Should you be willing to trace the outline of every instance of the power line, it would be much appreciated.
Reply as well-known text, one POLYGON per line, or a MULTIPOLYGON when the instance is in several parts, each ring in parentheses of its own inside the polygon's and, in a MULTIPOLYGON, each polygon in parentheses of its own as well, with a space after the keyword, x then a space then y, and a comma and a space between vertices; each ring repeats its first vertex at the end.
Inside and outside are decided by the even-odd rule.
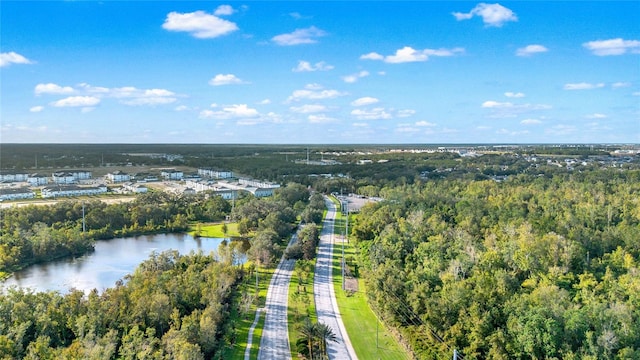
POLYGON ((429 335, 434 338, 439 342, 445 345, 448 351, 453 351, 456 360, 465 360, 464 356, 458 352, 455 348, 452 349, 450 345, 430 326, 423 321, 404 300, 400 298, 397 294, 391 292, 383 291, 386 295, 392 297, 396 304, 400 305, 402 307, 393 307, 394 311, 398 314, 404 315, 403 317, 411 324, 417 327, 424 327, 429 331, 429 335))

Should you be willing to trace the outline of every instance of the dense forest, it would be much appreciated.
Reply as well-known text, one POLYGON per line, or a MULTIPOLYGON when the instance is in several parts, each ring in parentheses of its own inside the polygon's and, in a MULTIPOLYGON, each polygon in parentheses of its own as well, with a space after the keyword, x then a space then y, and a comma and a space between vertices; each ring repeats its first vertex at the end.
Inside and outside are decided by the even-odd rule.
POLYGON ((449 358, 454 347, 467 359, 639 359, 640 353, 640 171, 608 171, 557 175, 552 177, 520 175, 505 181, 438 180, 378 189, 386 201, 363 208, 351 233, 358 243, 371 304, 384 321, 398 328, 419 358, 449 358))
POLYGON ((100 294, 94 290, 87 295, 80 291, 72 291, 65 295, 53 292, 34 293, 19 289, 9 289, 5 295, 0 296, 0 359, 24 358, 29 359, 222 359, 225 348, 234 342, 232 325, 230 315, 238 306, 234 298, 243 275, 243 269, 212 255, 193 254, 183 256, 171 251, 153 255, 122 282, 100 294))

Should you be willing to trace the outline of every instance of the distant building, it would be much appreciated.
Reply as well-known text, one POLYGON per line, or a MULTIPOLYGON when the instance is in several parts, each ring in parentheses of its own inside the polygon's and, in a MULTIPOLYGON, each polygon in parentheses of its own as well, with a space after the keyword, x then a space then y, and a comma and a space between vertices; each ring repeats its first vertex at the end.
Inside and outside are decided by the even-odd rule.
POLYGON ((34 174, 30 174, 27 178, 27 182, 32 186, 38 186, 45 185, 47 184, 49 179, 47 175, 35 173, 34 174))
POLYGON ((161 175, 164 179, 169 180, 182 180, 183 176, 184 176, 183 172, 175 169, 164 169, 161 171, 161 175))
POLYGON ((123 184, 123 188, 127 191, 134 193, 144 193, 148 192, 148 188, 146 186, 138 184, 126 183, 128 184, 123 184))
POLYGON ((272 196, 275 190, 281 185, 249 179, 242 179, 237 182, 205 180, 198 181, 192 180, 187 180, 185 184, 188 187, 193 189, 197 192, 206 191, 211 191, 225 199, 230 200, 238 196, 238 193, 243 192, 247 192, 252 194, 257 197, 265 197, 272 196))
POLYGON ((220 179, 224 179, 233 178, 234 176, 233 172, 231 171, 222 171, 210 169, 206 169, 202 168, 198 170, 198 174, 202 176, 211 178, 220 179))
POLYGON ((28 173, 24 172, 2 171, 0 173, 0 182, 22 182, 27 181, 28 175, 28 173))
POLYGON ((57 172, 52 174, 52 182, 56 184, 72 184, 77 183, 77 179, 73 176, 73 174, 66 172, 57 172))
POLYGON ((74 185, 52 185, 42 188, 42 197, 45 198, 68 197, 88 195, 96 195, 106 193, 107 189, 106 185, 100 185, 96 187, 82 187, 74 185))
POLYGON ((128 174, 119 170, 117 170, 113 172, 106 175, 107 180, 113 183, 126 182, 131 180, 131 176, 128 174))
POLYGON ((188 187, 184 189, 182 193, 184 195, 194 195, 196 194, 196 190, 188 187))
POLYGON ((0 191, 0 200, 4 201, 5 200, 30 199, 35 197, 35 193, 27 188, 2 188, 0 191))
POLYGON ((79 170, 67 170, 66 172, 70 173, 77 180, 87 180, 92 178, 92 173, 91 171, 79 170))

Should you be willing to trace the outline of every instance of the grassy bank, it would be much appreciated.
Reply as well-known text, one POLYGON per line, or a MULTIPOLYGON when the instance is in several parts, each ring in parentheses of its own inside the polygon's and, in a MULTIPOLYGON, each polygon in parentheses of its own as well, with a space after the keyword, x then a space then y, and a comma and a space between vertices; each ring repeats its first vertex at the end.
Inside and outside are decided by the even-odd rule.
MULTIPOLYGON (((258 291, 256 296, 255 273, 249 274, 238 296, 241 298, 239 311, 234 311, 232 315, 235 328, 235 340, 232 346, 226 352, 224 358, 232 360, 243 360, 248 341, 249 330, 254 320, 257 309, 265 307, 267 293, 270 282, 275 269, 265 269, 261 268, 258 272, 258 291)), ((259 321, 254 331, 252 339, 252 345, 250 354, 250 359, 257 359, 261 336, 265 318, 265 313, 259 312, 259 321)))
POLYGON ((197 223, 189 225, 188 234, 196 236, 216 238, 240 237, 238 230, 237 223, 197 223), (226 232, 224 228, 226 224, 226 232))

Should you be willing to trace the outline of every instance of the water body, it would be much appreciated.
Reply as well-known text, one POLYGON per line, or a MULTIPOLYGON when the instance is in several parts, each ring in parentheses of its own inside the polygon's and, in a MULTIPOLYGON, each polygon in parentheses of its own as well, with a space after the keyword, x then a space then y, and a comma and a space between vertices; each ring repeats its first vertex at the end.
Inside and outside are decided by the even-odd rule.
POLYGON ((33 265, 13 274, 10 278, 0 285, 5 287, 14 286, 32 289, 36 291, 45 291, 52 290, 67 293, 69 289, 73 288, 87 292, 95 288, 100 292, 115 285, 117 281, 132 273, 139 264, 147 259, 152 252, 160 252, 171 249, 176 250, 181 254, 202 251, 205 255, 217 250, 225 239, 219 238, 195 238, 186 234, 159 234, 153 235, 96 241, 95 246, 95 251, 80 257, 62 259, 46 263, 33 265))

